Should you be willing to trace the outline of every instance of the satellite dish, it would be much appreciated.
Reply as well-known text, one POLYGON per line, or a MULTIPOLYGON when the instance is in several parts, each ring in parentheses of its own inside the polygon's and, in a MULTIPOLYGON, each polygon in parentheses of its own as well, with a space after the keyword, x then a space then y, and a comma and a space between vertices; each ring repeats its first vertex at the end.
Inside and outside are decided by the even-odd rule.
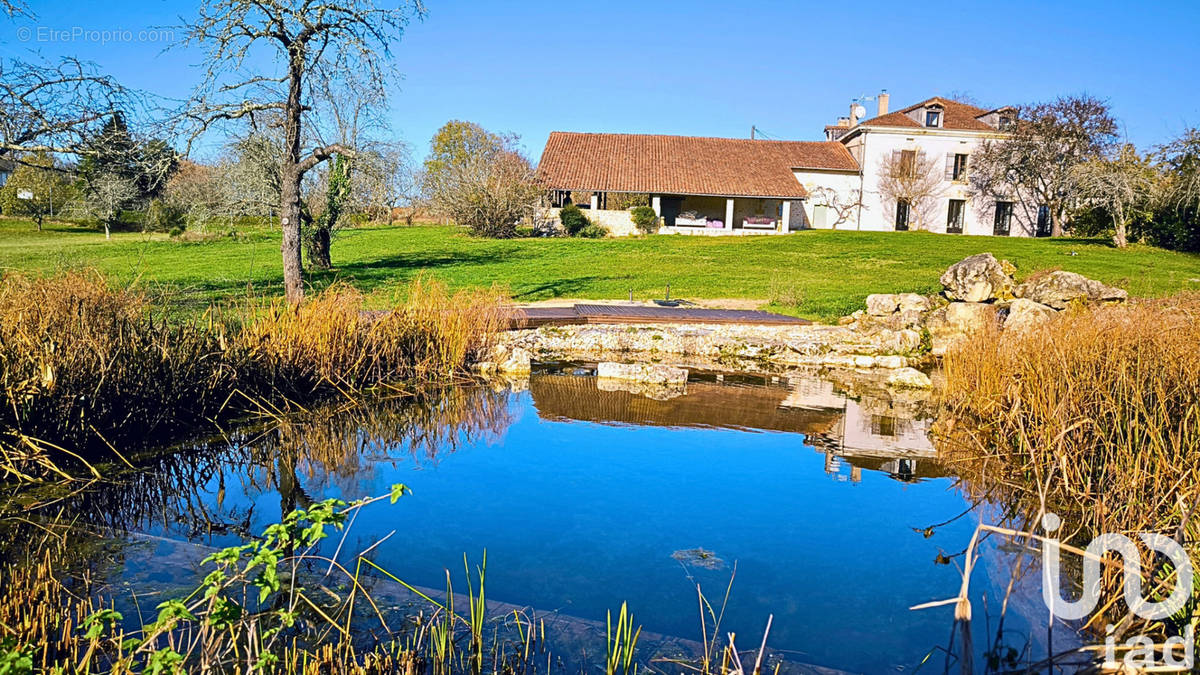
POLYGON ((863 105, 859 104, 854 107, 854 112, 856 117, 861 119, 865 117, 867 113, 866 109, 863 105))

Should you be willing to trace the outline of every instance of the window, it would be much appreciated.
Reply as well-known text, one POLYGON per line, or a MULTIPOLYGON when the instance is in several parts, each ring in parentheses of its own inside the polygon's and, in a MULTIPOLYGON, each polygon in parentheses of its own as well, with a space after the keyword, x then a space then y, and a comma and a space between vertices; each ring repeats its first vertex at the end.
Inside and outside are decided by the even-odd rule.
POLYGON ((909 221, 910 205, 908 201, 904 200, 897 200, 894 226, 896 231, 905 231, 909 229, 909 221))
POLYGON ((965 200, 959 199, 951 199, 949 201, 946 232, 951 233, 962 233, 965 211, 965 200))
POLYGON ((994 229, 993 234, 996 236, 1008 236, 1010 233, 1014 202, 1004 202, 998 201, 995 206, 994 229))
POLYGON ((925 126, 930 127, 937 127, 941 126, 941 110, 926 110, 925 126))
POLYGON ((967 154, 958 153, 954 155, 952 174, 952 180, 957 181, 962 181, 966 180, 968 158, 967 154))
POLYGON ((1012 124, 1012 116, 1003 115, 998 118, 998 129, 1003 130, 1007 130, 1012 124))
POLYGON ((1052 231, 1050 219, 1050 214, 1049 207, 1045 205, 1041 205, 1038 209, 1037 215, 1036 232, 1036 236, 1041 237, 1050 236, 1052 231))
POLYGON ((899 170, 902 177, 909 178, 915 177, 916 171, 916 150, 902 150, 900 154, 899 170))

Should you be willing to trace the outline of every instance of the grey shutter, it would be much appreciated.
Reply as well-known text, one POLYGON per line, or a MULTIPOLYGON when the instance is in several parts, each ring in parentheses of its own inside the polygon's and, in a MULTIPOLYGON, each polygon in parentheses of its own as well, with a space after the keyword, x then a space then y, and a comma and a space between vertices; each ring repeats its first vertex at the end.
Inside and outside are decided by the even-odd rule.
POLYGON ((954 179, 954 173, 955 153, 946 153, 945 170, 945 180, 949 181, 954 179))

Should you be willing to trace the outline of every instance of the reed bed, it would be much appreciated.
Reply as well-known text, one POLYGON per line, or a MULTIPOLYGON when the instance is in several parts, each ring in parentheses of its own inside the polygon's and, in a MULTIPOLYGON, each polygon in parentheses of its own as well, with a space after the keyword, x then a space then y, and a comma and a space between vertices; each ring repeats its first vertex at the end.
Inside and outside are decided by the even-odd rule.
POLYGON ((334 394, 346 395, 382 383, 418 380, 445 383, 462 374, 506 320, 498 291, 449 292, 443 284, 423 276, 410 284, 404 300, 389 310, 367 312, 361 294, 346 285, 336 285, 297 306, 251 298, 232 306, 213 307, 198 317, 171 320, 164 302, 135 289, 114 287, 96 272, 73 272, 46 278, 7 274, 0 286, 0 480, 33 480, 50 475, 68 477, 81 472, 97 475, 95 460, 124 460, 119 449, 169 441, 205 423, 246 413, 246 409, 305 403, 334 394))
MULTIPOLYGON (((1055 511, 1068 526, 1054 535, 1084 546, 1096 533, 1162 533, 1184 544, 1195 566, 1200 560, 1194 511, 1200 497, 1200 294, 1183 294, 1169 298, 1116 305, 1072 308, 1036 330, 980 335, 946 355, 945 418, 939 423, 943 456, 975 488, 1010 507, 1020 529, 1043 535, 1036 525, 1040 513, 1055 511)), ((1101 604, 1090 625, 1101 627, 1109 620, 1125 630, 1136 623, 1120 599, 1121 567, 1107 566, 1101 604)), ((1165 595, 1175 577, 1156 560, 1145 569, 1149 586, 1165 595)), ((1184 615, 1166 621, 1174 626, 1138 626, 1147 630, 1178 629, 1199 617, 1194 601, 1184 615)))

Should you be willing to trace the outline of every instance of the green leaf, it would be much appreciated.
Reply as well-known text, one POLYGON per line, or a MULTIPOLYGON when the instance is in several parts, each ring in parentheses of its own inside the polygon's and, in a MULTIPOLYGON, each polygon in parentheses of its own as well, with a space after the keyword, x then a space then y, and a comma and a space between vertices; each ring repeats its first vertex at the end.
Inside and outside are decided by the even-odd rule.
POLYGON ((391 488, 391 495, 390 502, 394 504, 403 496, 407 494, 411 494, 411 490, 404 483, 396 483, 391 488))

